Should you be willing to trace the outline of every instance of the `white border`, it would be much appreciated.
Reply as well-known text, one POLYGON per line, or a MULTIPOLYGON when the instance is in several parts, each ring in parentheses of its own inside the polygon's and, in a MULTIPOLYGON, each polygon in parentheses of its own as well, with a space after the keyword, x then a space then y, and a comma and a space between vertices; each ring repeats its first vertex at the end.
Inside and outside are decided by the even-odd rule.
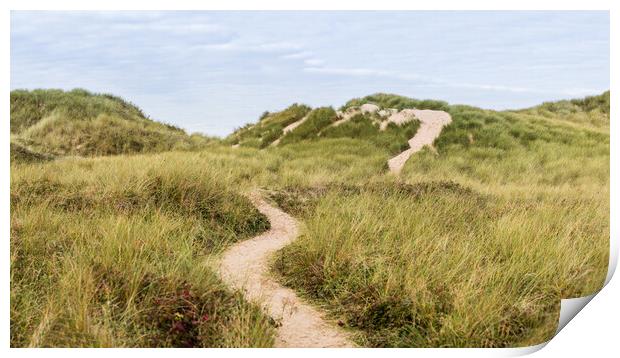
MULTIPOLYGON (((468 1, 448 0, 438 0, 418 2, 408 2, 392 0, 373 1, 365 0, 336 2, 327 0, 301 1, 266 0, 261 1, 235 0, 209 3, 193 0, 162 1, 158 0, 129 2, 120 0, 96 1, 34 1, 25 0, 10 2, 0 17, 3 31, 2 52, 2 78, 4 82, 2 108, 4 134, 1 138, 3 147, 8 150, 10 129, 9 124, 10 34, 10 10, 195 10, 199 9, 224 10, 379 10, 571 10, 611 10, 611 79, 612 111, 611 137, 617 137, 618 125, 614 122, 618 115, 614 103, 618 72, 613 65, 620 60, 618 38, 618 1, 590 0, 586 2, 573 0, 555 1, 534 0, 508 1, 472 0, 468 1)), ((604 353, 616 350, 615 340, 618 310, 616 302, 620 302, 620 287, 617 279, 606 286, 578 316, 548 344, 546 348, 537 353, 539 356, 584 355, 596 352, 604 353)), ((29 349, 12 349, 7 353, 27 356, 43 353, 54 356, 77 355, 87 354, 98 356, 139 354, 137 355, 168 356, 172 354, 195 355, 237 355, 278 356, 291 355, 310 356, 319 352, 308 349, 285 350, 281 349, 192 350, 164 349, 114 349, 98 350, 68 349, 41 350, 29 349)), ((6 239, 4 243, 6 251, 2 260, 2 281, 3 289, 1 313, 4 325, 0 335, 8 351, 10 330, 9 309, 9 199, 9 154, 7 150, 0 159, 4 169, 0 184, 0 199, 2 203, 2 230, 6 239)), ((530 349, 509 349, 505 350, 483 349, 392 349, 379 351, 394 355, 447 356, 459 355, 475 357, 517 355, 527 353, 546 345, 530 349)), ((320 351, 321 355, 330 355, 354 354, 358 356, 375 356, 379 350, 361 349, 350 351, 324 349, 320 351)), ((617 259, 618 227, 611 221, 612 257, 617 259)), ((612 185, 611 196, 611 217, 617 217, 618 194, 612 185)), ((618 164, 611 160, 611 182, 616 183, 618 164)), ((612 139, 611 158, 618 158, 618 147, 612 139)))

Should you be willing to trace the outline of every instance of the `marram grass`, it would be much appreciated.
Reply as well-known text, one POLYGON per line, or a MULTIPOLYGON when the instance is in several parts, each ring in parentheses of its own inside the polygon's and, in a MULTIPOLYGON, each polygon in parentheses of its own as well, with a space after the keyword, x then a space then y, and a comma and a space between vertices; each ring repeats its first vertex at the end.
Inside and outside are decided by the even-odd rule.
MULTIPOLYGON (((302 221, 302 236, 273 258, 273 275, 346 326, 360 345, 387 347, 510 347, 536 344, 549 339, 556 329, 560 298, 585 296, 601 288, 607 269, 609 246, 609 94, 595 98, 546 104, 522 111, 496 112, 390 95, 376 95, 348 102, 348 106, 370 101, 384 107, 448 110, 454 119, 435 143, 436 151, 424 150, 411 157, 399 178, 387 173, 386 160, 399 150, 417 123, 379 133, 364 117, 338 129, 325 128, 322 121, 282 146, 268 146, 280 129, 307 114, 310 109, 301 105, 262 116, 262 125, 246 127, 220 144, 213 143, 202 150, 89 158, 59 156, 54 159, 28 148, 17 147, 11 169, 11 346, 272 346, 275 327, 262 311, 219 282, 210 265, 228 245, 266 230, 269 225, 242 194, 255 187, 267 189, 275 203, 302 221)), ((126 113, 138 115, 130 106, 126 113)))

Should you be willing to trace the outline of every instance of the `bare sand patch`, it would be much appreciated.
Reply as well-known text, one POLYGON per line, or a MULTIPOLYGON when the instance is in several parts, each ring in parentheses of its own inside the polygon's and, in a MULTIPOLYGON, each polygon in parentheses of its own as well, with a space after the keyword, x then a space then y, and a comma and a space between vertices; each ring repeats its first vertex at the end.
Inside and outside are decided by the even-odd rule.
POLYGON ((269 275, 269 259, 271 255, 293 241, 299 235, 298 223, 294 218, 266 202, 258 192, 254 192, 248 196, 258 210, 269 218, 271 225, 270 230, 256 237, 236 244, 225 252, 219 268, 220 275, 223 281, 235 289, 243 290, 246 298, 250 301, 260 304, 275 321, 281 323, 277 330, 276 347, 355 347, 343 330, 325 321, 321 312, 301 300, 294 291, 279 284, 269 275))
POLYGON ((420 127, 415 135, 408 142, 410 148, 402 152, 396 156, 388 160, 389 169, 392 173, 399 174, 404 165, 411 155, 419 151, 425 146, 431 146, 435 140, 440 134, 444 126, 448 124, 452 121, 450 114, 444 111, 410 109, 407 115, 411 114, 420 121, 420 127))
POLYGON ((271 143, 271 146, 277 146, 283 137, 288 133, 292 131, 308 119, 310 112, 308 114, 301 119, 287 126, 283 129, 283 133, 281 137, 271 143))

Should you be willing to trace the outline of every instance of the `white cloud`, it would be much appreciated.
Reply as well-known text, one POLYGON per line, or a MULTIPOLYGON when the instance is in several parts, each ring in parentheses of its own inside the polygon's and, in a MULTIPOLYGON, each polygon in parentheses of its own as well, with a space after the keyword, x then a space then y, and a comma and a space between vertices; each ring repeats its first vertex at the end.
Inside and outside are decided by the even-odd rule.
MULTIPOLYGON (((463 83, 448 81, 436 78, 425 77, 414 74, 367 68, 335 68, 315 66, 303 68, 303 72, 356 77, 379 77, 395 79, 405 81, 423 81, 427 87, 444 87, 461 88, 490 91, 519 93, 542 94, 557 94, 558 90, 552 90, 515 86, 487 84, 463 83)), ((599 93, 604 90, 598 89, 577 88, 560 91, 559 93, 566 96, 582 96, 594 93, 599 93)))
POLYGON ((319 59, 306 59, 305 61, 304 59, 304 64, 310 66, 319 66, 324 64, 324 61, 319 59))
POLYGON ((253 50, 273 51, 294 50, 298 50, 303 47, 299 44, 288 42, 275 42, 273 43, 267 43, 250 46, 253 50))
POLYGON ((304 59, 313 56, 313 53, 309 51, 300 51, 302 52, 297 52, 281 56, 282 59, 304 59))
POLYGON ((465 83, 451 82, 437 79, 433 81, 435 86, 459 88, 462 88, 478 90, 504 92, 520 93, 539 94, 558 94, 566 96, 583 96, 595 93, 599 93, 604 91, 604 89, 578 88, 567 89, 561 90, 515 86, 504 85, 486 84, 465 83))
POLYGON ((280 52, 288 50, 301 48, 300 45, 287 42, 278 42, 257 44, 255 43, 244 43, 236 41, 231 41, 224 43, 213 44, 197 45, 192 47, 195 49, 201 49, 217 51, 228 51, 251 52, 263 52, 267 53, 276 52, 280 52))
POLYGON ((312 73, 327 74, 360 77, 382 77, 399 79, 404 80, 417 80, 422 79, 419 75, 400 73, 391 71, 366 68, 341 68, 321 67, 315 66, 317 67, 307 67, 302 70, 305 72, 312 73))
POLYGON ((112 25, 116 30, 125 31, 139 31, 160 32, 164 32, 178 34, 210 34, 228 32, 225 28, 215 24, 187 23, 180 23, 142 22, 138 22, 134 23, 123 23, 112 25))
POLYGON ((387 71, 376 70, 364 68, 337 68, 315 67, 308 67, 304 68, 304 72, 326 74, 338 75, 351 76, 382 76, 387 74, 387 71))

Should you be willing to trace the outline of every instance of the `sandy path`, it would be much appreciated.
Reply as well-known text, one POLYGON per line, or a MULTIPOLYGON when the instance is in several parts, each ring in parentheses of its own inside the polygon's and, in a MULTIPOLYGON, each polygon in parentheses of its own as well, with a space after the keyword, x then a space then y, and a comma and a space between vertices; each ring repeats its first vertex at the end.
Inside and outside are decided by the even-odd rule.
POLYGON ((257 192, 251 194, 249 198, 260 212, 267 216, 271 224, 270 230, 254 238, 238 243, 225 252, 219 268, 220 275, 224 282, 236 289, 243 289, 245 295, 248 300, 261 304, 272 318, 281 324, 277 331, 275 347, 354 347, 348 338, 345 332, 325 322, 321 313, 314 308, 301 301, 293 291, 280 285, 270 277, 268 265, 270 255, 293 241, 298 235, 298 225, 295 219, 266 202, 257 192))
POLYGON ((420 122, 420 127, 414 137, 408 141, 410 148, 402 152, 396 156, 388 160, 389 169, 392 173, 399 174, 404 165, 411 155, 419 151, 426 145, 432 145, 434 141, 440 134, 444 126, 448 124, 452 121, 451 117, 447 112, 441 111, 411 109, 409 114, 414 115, 420 122))
POLYGON ((389 123, 394 123, 397 125, 401 125, 412 120, 416 118, 416 109, 404 109, 399 112, 392 112, 388 119, 380 123, 380 130, 385 130, 389 123))
POLYGON ((329 125, 328 127, 336 127, 348 121, 357 113, 351 112, 346 112, 348 113, 340 114, 339 112, 339 116, 342 118, 338 120, 329 125))
POLYGON ((301 119, 287 126, 283 129, 283 133, 282 136, 269 145, 274 146, 278 145, 282 138, 288 133, 292 131, 308 119, 309 115, 312 111, 311 111, 301 119))
POLYGON ((369 103, 361 105, 358 109, 358 107, 348 108, 345 112, 337 111, 337 114, 340 119, 331 124, 330 127, 335 127, 340 125, 348 121, 353 117, 358 114, 375 113, 380 112, 380 108, 376 105, 369 103))

